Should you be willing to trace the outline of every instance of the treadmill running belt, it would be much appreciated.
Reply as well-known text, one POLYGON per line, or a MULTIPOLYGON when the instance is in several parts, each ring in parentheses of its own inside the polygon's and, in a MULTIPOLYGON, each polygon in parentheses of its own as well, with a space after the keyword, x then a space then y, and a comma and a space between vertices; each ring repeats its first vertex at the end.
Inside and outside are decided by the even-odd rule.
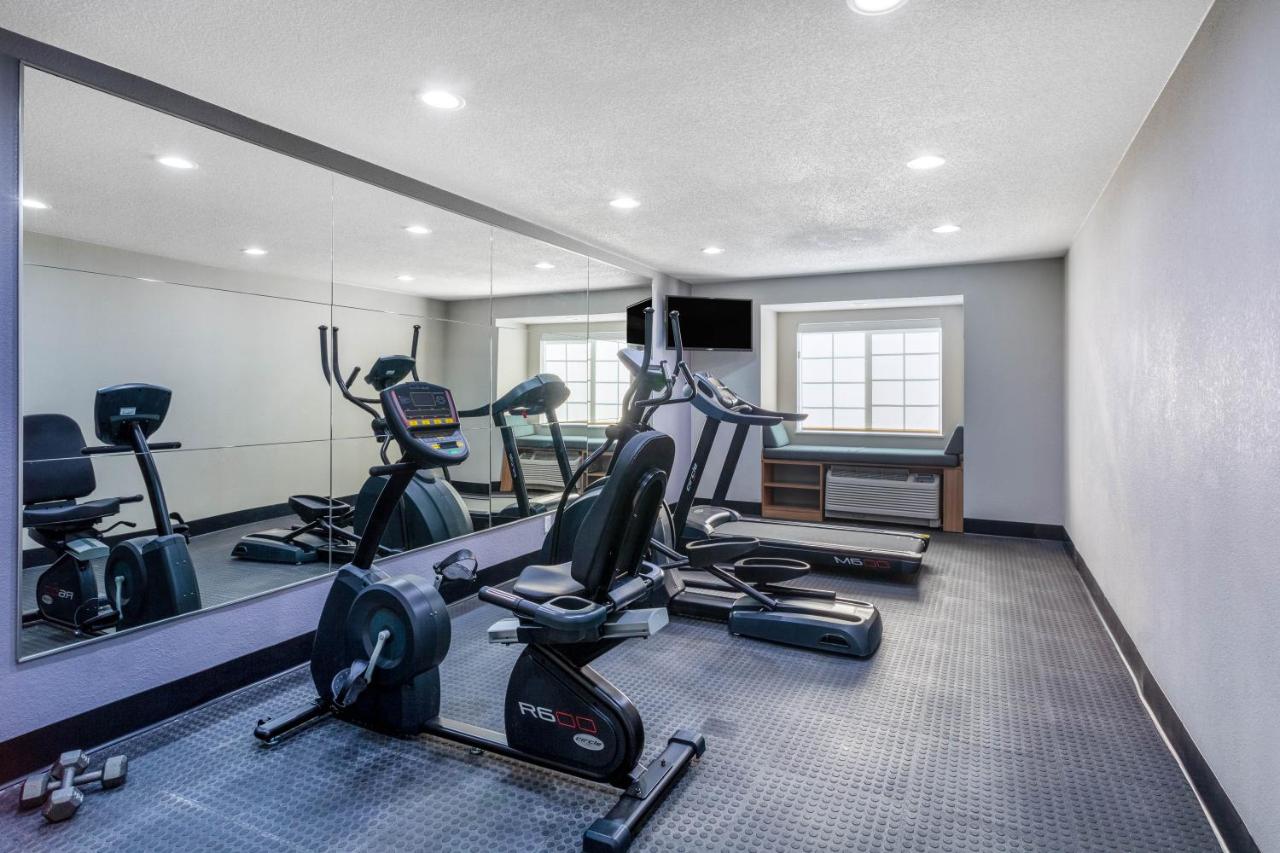
POLYGON ((784 524, 761 521, 740 520, 717 525, 714 530, 716 535, 748 536, 764 540, 778 540, 799 545, 811 544, 818 547, 830 547, 860 551, 895 551, 920 554, 926 550, 927 540, 916 536, 829 526, 798 524, 784 524))

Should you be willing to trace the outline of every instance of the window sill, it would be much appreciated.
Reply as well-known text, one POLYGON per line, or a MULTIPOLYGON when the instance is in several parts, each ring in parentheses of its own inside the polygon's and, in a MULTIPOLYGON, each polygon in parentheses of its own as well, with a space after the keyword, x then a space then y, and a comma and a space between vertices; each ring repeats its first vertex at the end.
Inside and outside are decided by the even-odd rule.
POLYGON ((883 437, 887 438, 894 437, 921 438, 941 438, 945 435, 941 432, 884 431, 868 430, 805 430, 801 429, 795 434, 812 436, 825 435, 836 436, 883 437))

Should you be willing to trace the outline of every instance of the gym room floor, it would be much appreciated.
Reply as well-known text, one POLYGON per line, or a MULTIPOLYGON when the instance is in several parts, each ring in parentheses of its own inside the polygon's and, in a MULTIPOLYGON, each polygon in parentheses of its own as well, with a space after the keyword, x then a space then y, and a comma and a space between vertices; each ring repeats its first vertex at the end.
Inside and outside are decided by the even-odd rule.
MULTIPOLYGON (((934 538, 919 585, 903 586, 824 575, 807 580, 876 602, 885 620, 884 644, 874 658, 858 661, 729 637, 722 624, 677 620, 649 642, 624 644, 598 661, 597 668, 633 698, 645 716, 650 757, 674 729, 689 725, 705 732, 708 750, 640 834, 636 850, 955 851, 1215 851, 1220 846, 1194 795, 1139 699, 1136 689, 1060 543, 944 533, 934 538)), ((15 850, 369 850, 403 848, 489 851, 575 850, 582 831, 613 800, 609 790, 425 737, 399 741, 329 719, 274 748, 260 747, 251 734, 258 717, 291 710, 313 695, 305 668, 239 691, 129 739, 130 782, 118 790, 88 795, 77 819, 56 825, 16 811, 16 786, 0 794, 0 845, 15 850)), ((501 613, 469 599, 456 605, 452 649, 444 667, 444 714, 465 721, 499 727, 502 690, 516 651, 486 644, 484 631, 501 613)))

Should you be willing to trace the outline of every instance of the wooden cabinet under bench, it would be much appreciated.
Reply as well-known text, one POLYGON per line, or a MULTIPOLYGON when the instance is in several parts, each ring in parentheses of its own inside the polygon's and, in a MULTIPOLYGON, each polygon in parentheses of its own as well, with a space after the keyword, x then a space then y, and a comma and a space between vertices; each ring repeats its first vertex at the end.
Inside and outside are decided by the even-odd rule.
MULTIPOLYGON (((836 521, 859 521, 854 517, 845 517, 828 512, 827 484, 830 468, 843 469, 850 464, 845 461, 837 462, 762 458, 761 500, 763 517, 784 520, 811 522, 836 521)), ((939 467, 915 465, 896 466, 878 462, 866 468, 873 471, 883 469, 937 477, 940 482, 938 515, 941 529, 948 532, 963 532, 963 466, 939 467)), ((867 523, 889 519, 893 512, 883 512, 883 518, 866 518, 867 523)))

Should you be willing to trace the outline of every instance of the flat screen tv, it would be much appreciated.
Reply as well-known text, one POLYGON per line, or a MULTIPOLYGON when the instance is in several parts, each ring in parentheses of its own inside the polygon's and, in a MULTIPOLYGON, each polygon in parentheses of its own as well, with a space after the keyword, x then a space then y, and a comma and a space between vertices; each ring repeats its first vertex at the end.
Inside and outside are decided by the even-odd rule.
POLYGON ((688 349, 752 351, 753 301, 748 299, 707 298, 671 295, 667 297, 668 327, 667 339, 669 344, 671 337, 669 326, 669 312, 678 310, 684 347, 688 349))
POLYGON ((631 305, 626 308, 626 340, 629 345, 643 346, 645 330, 644 325, 645 316, 644 310, 652 305, 652 299, 648 298, 631 305))

